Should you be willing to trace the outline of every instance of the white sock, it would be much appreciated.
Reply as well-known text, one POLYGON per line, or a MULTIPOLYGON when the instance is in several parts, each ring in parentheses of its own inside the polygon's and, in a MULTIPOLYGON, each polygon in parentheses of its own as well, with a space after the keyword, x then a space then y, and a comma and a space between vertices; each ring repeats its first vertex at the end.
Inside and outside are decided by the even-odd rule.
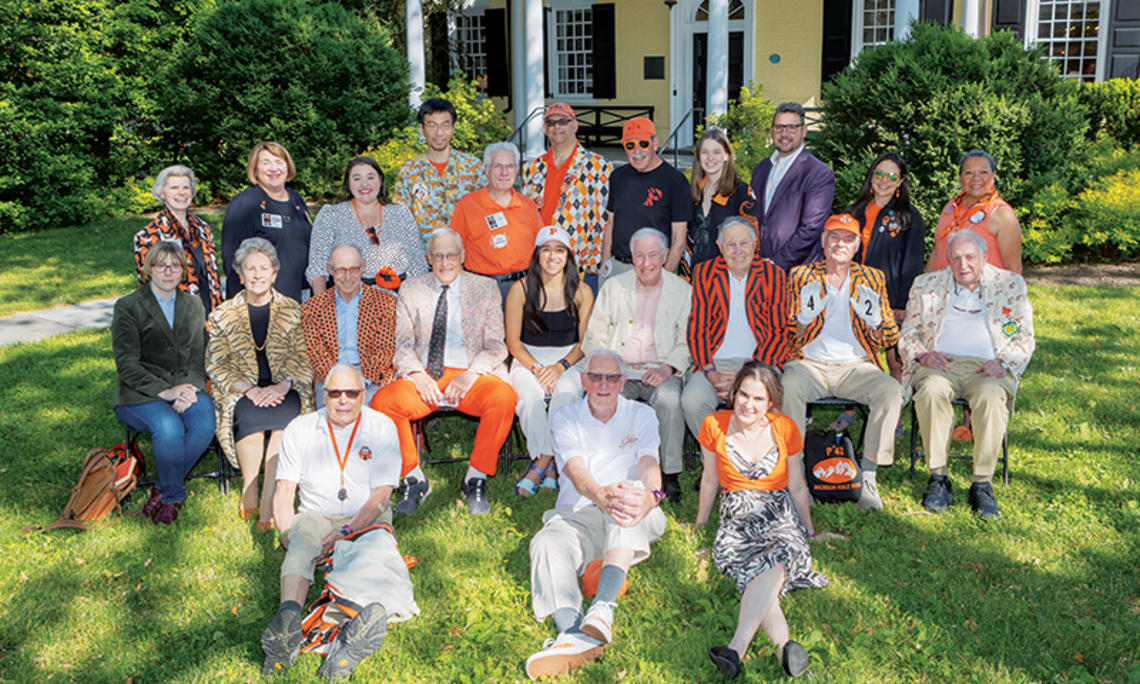
POLYGON ((472 466, 469 466, 468 470, 464 478, 464 481, 469 481, 473 479, 486 479, 486 475, 472 466))
POLYGON ((420 482, 426 481, 426 476, 422 469, 419 465, 417 465, 403 477, 407 478, 412 477, 416 478, 420 482))

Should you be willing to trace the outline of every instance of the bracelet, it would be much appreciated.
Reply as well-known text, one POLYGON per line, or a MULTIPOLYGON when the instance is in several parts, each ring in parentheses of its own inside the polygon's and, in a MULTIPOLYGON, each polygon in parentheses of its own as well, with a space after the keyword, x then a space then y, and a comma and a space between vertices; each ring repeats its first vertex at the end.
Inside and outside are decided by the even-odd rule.
POLYGON ((542 364, 537 362, 529 367, 532 373, 534 373, 539 369, 543 368, 545 366, 542 364))
POLYGON ((650 490, 652 494, 656 497, 658 507, 662 501, 666 498, 666 494, 660 490, 650 490))
POLYGON ((341 528, 341 536, 347 537, 353 535, 353 529, 350 525, 346 524, 341 528))
POLYGON ((279 532, 279 538, 282 540, 286 540, 289 534, 289 530, 284 530, 279 532))
POLYGON ((921 365, 922 360, 931 352, 923 352, 915 357, 915 359, 916 363, 920 363, 921 365))
POLYGON ((812 539, 813 539, 816 537, 816 533, 811 533, 807 536, 812 539))

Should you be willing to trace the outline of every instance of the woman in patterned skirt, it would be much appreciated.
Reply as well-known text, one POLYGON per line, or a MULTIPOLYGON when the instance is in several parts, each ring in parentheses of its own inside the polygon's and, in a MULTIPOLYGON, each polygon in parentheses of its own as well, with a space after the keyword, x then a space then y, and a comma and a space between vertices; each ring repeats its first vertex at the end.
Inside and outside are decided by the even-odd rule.
POLYGON ((719 569, 735 581, 742 595, 736 632, 727 646, 713 647, 708 654, 724 675, 732 679, 741 672, 740 658, 761 626, 777 649, 776 655, 787 675, 795 677, 808 667, 808 656, 802 645, 789 639, 788 626, 778 599, 793 589, 827 586, 826 577, 812 570, 808 539, 844 538, 837 534, 815 532, 811 518, 808 494, 802 469, 802 438, 794 422, 779 412, 782 396, 781 383, 773 368, 752 360, 736 376, 730 394, 731 409, 710 414, 702 424, 699 436, 704 463, 696 524, 700 528, 706 524, 719 489, 721 496, 719 527, 713 547, 713 558, 719 569))

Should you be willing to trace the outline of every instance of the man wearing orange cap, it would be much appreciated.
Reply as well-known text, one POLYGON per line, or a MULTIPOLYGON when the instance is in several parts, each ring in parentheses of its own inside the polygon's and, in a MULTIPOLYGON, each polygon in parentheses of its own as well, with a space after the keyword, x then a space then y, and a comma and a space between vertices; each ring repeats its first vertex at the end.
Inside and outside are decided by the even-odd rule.
POLYGON ((783 411, 796 422, 802 434, 805 427, 807 403, 831 395, 870 406, 863 462, 863 483, 857 507, 865 509, 880 509, 883 505, 877 489, 877 465, 891 465, 894 455, 894 432, 902 402, 902 387, 887 373, 878 352, 897 343, 900 331, 892 313, 882 271, 852 261, 860 244, 860 225, 849 213, 830 217, 825 224, 821 240, 825 259, 793 268, 788 276, 788 324, 792 339, 789 360, 785 365, 783 411))
POLYGON ((582 147, 576 139, 578 124, 574 110, 566 103, 554 102, 545 109, 544 126, 549 146, 547 152, 528 163, 523 171, 523 193, 531 198, 538 206, 543 226, 554 225, 568 232, 581 279, 597 294, 598 282, 598 269, 601 264, 602 237, 605 226, 605 208, 609 192, 609 179, 614 167, 605 158, 582 147))
POLYGON ((607 215, 602 244, 602 264, 599 274, 602 280, 632 268, 631 237, 638 230, 648 227, 660 231, 668 240, 668 252, 663 266, 666 271, 675 272, 684 252, 687 225, 693 211, 688 182, 681 173, 658 156, 658 140, 653 122, 643 116, 627 120, 623 127, 622 144, 630 164, 615 169, 610 178, 610 191, 606 207, 607 215))

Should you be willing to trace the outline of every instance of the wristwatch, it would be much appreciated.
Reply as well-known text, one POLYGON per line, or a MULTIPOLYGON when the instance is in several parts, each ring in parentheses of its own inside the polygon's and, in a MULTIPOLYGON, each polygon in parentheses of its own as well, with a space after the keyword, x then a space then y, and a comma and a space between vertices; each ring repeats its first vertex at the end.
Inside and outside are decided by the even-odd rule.
POLYGON ((564 370, 568 370, 571 368, 571 364, 567 360, 566 358, 559 359, 558 364, 562 366, 564 370))

